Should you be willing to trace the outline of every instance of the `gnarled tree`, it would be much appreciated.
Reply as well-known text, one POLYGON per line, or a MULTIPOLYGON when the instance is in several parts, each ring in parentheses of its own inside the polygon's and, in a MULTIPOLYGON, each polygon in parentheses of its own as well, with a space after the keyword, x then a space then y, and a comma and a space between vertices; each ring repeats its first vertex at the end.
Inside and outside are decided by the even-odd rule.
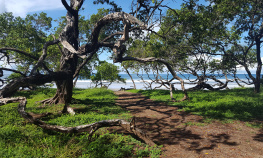
POLYGON ((133 29, 132 27, 136 27, 137 29, 141 29, 146 28, 143 22, 140 21, 131 15, 127 13, 121 12, 116 12, 105 16, 98 21, 94 27, 90 38, 90 42, 83 45, 79 47, 79 26, 78 28, 79 20, 79 10, 83 4, 83 0, 71 0, 69 5, 65 0, 62 0, 63 5, 64 5, 68 12, 66 18, 67 22, 65 27, 60 34, 58 39, 53 40, 48 42, 43 46, 42 55, 38 58, 24 51, 12 48, 1 48, 0 50, 2 55, 8 58, 8 54, 4 53, 7 51, 14 51, 18 53, 22 54, 33 60, 37 61, 29 74, 24 77, 14 80, 5 86, 1 89, 0 94, 3 97, 9 97, 21 87, 23 86, 36 85, 42 85, 51 81, 55 81, 57 86, 57 92, 55 96, 49 102, 56 103, 60 103, 67 104, 71 102, 73 85, 73 79, 79 72, 84 64, 78 64, 78 59, 80 58, 84 59, 83 62, 90 60, 95 53, 102 47, 107 47, 113 49, 116 55, 120 57, 119 50, 123 48, 123 43, 128 39, 127 35, 129 31, 133 29), (100 31, 104 26, 109 24, 113 22, 118 22, 121 21, 124 26, 124 31, 117 35, 123 35, 116 43, 106 41, 112 38, 106 37, 104 40, 99 41, 99 35, 100 31), (46 66, 45 61, 48 55, 48 47, 52 45, 58 44, 59 42, 63 47, 61 53, 59 71, 55 72, 51 70, 46 66), (40 73, 39 69, 43 70, 44 74, 40 73))
MULTIPOLYGON (((137 8, 136 11, 131 14, 123 12, 115 12, 107 15, 102 18, 95 24, 93 29, 90 34, 89 41, 86 43, 80 46, 79 36, 80 32, 79 27, 79 11, 85 0, 70 0, 70 4, 65 0, 61 0, 62 3, 67 11, 66 20, 66 24, 64 28, 60 33, 58 38, 47 42, 43 45, 42 54, 39 56, 33 55, 25 50, 21 50, 14 48, 6 47, 0 48, 1 58, 6 58, 7 62, 12 62, 9 57, 9 52, 16 52, 17 54, 25 56, 33 60, 35 64, 31 67, 30 71, 24 74, 19 78, 13 80, 4 86, 0 91, 0 95, 1 101, 5 102, 7 98, 12 96, 19 88, 28 86, 43 85, 50 82, 55 81, 57 88, 56 94, 53 98, 43 101, 46 103, 58 103, 65 104, 63 111, 64 112, 74 113, 73 109, 69 107, 69 105, 72 99, 73 84, 73 80, 80 72, 83 66, 97 53, 100 48, 105 47, 110 48, 114 54, 114 61, 119 62, 123 61, 123 52, 126 50, 125 43, 129 38, 129 32, 135 30, 140 30, 147 29, 147 25, 136 18, 132 14, 137 15, 141 8, 147 11, 144 14, 146 18, 140 18, 147 23, 151 14, 150 10, 155 10, 161 2, 157 2, 153 3, 153 7, 143 4, 149 1, 138 1, 140 7, 137 8), (48 48, 54 45, 59 45, 60 56, 59 67, 57 70, 51 69, 46 65, 50 64, 46 60, 49 54, 48 48), (103 39, 99 38, 102 28, 112 23, 118 23, 124 28, 120 31, 113 31, 108 36, 103 39), (82 59, 81 63, 78 62, 82 59)), ((19 111, 23 117, 43 128, 72 132, 76 131, 76 128, 64 129, 63 127, 51 126, 33 118, 27 113, 24 110, 26 103, 26 98, 22 101, 19 99, 13 99, 20 102, 19 111)), ((112 121, 98 122, 96 126, 91 126, 91 131, 101 127, 123 124, 123 121, 119 120, 112 121)), ((1 68, 1 75, 4 69, 5 68, 1 68)), ((137 128, 134 133, 138 133, 137 128)), ((151 140, 151 145, 155 144, 151 140)))

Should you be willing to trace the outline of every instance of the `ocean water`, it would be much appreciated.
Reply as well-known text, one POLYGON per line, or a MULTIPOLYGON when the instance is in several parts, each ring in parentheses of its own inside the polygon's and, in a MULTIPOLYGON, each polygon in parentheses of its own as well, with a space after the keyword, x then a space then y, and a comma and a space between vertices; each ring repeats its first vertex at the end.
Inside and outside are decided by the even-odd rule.
MULTIPOLYGON (((146 75, 148 74, 138 74, 140 75, 135 74, 131 74, 132 77, 135 82, 137 90, 138 89, 148 89, 152 88, 159 87, 158 89, 165 89, 167 88, 163 86, 159 88, 160 84, 152 82, 156 77, 156 76, 152 74, 146 75), (149 87, 150 82, 151 83, 151 87, 149 87)), ((119 90, 121 88, 133 88, 133 84, 131 79, 128 74, 119 74, 122 78, 126 79, 126 83, 119 83, 115 82, 110 85, 109 89, 115 90, 119 90)), ((194 75, 190 74, 178 74, 178 76, 185 80, 185 88, 190 88, 196 86, 192 84, 186 84, 190 81, 189 80, 193 81, 197 78, 194 75)), ((79 88, 90 88, 95 87, 95 84, 94 84, 89 80, 82 79, 77 81, 76 87, 79 88)), ((159 79, 168 80, 172 79, 172 75, 162 74, 160 74, 159 79)), ((248 79, 247 75, 243 74, 237 74, 238 78, 247 82, 249 80, 248 79)), ((234 82, 229 82, 228 84, 228 88, 233 88, 239 86, 234 82)), ((178 80, 174 80, 173 83, 177 83, 173 86, 178 89, 180 90, 181 86, 178 80)), ((225 82, 226 80, 224 76, 220 75, 221 76, 216 78, 220 80, 220 81, 225 82)), ((216 82, 210 79, 206 82, 212 85, 216 84, 216 82)), ((4 72, 4 76, 0 78, 4 78, 11 75, 5 72, 4 72)), ((253 85, 248 85, 240 83, 246 87, 253 87, 253 85)), ((228 79, 233 79, 233 76, 229 75, 228 74, 228 79)), ((254 78, 257 75, 253 74, 254 78)), ((52 87, 55 88, 55 87, 56 86, 52 87)))
MULTIPOLYGON (((157 77, 152 74, 148 75, 147 74, 139 75, 135 74, 131 74, 132 77, 135 83, 137 89, 148 89, 158 87, 157 89, 165 89, 167 88, 163 86, 159 88, 160 84, 152 82, 152 81, 157 77), (151 83, 151 87, 149 87, 150 82, 151 83)), ((126 88, 126 89, 134 87, 131 79, 128 74, 120 74, 121 77, 126 79, 126 83, 119 83, 115 82, 110 85, 109 89, 115 90, 119 90, 121 88, 126 88)), ((184 74, 182 75, 177 75, 180 77, 185 80, 185 88, 190 88, 195 86, 195 84, 186 84, 189 83, 189 80, 193 81, 197 78, 194 75, 190 74, 184 74)), ((90 88, 96 86, 89 80, 78 80, 78 81, 76 85, 77 88, 90 88)), ((162 74, 161 73, 159 79, 169 80, 173 78, 172 75, 162 74)), ((248 81, 247 76, 248 75, 242 74, 237 74, 238 78, 247 82, 248 81)), ((228 88, 240 87, 235 83, 237 82, 229 82, 228 84, 228 88)), ((181 89, 181 86, 178 80, 174 80, 173 83, 177 83, 174 85, 176 89, 181 89)), ((225 76, 221 75, 219 75, 221 76, 216 78, 223 82, 225 82, 226 81, 225 76)), ((218 84, 213 80, 209 79, 207 82, 208 83, 212 85, 218 84)), ((234 77, 230 75, 226 76, 229 80, 234 79, 234 77)), ((240 83, 246 87, 253 87, 253 85, 248 85, 240 83)), ((257 75, 253 74, 254 78, 257 75)))
MULTIPOLYGON (((139 74, 139 76, 136 74, 131 74, 132 78, 135 80, 139 80, 141 79, 140 76, 144 78, 143 79, 147 80, 154 79, 155 79, 156 76, 152 74, 146 75, 148 74, 139 74)), ((196 76, 195 76, 191 74, 178 74, 179 77, 185 79, 189 79, 191 80, 196 79, 196 76)), ((168 74, 160 74, 160 77, 164 79, 167 79, 168 77, 169 80, 173 78, 171 74, 167 75, 168 74)), ((247 75, 245 74, 237 74, 236 76, 239 78, 245 80, 243 79, 247 80, 247 75)), ((121 77, 126 79, 129 80, 130 78, 128 74, 119 74, 121 77)), ((217 79, 225 79, 225 76, 223 74, 219 74, 221 75, 218 75, 217 79)), ((229 79, 233 79, 235 78, 231 75, 227 75, 227 78, 229 79)), ((254 77, 256 77, 256 74, 253 74, 254 77)), ((209 76, 209 74, 206 75, 209 76)), ((210 77, 212 75, 211 73, 210 77)))

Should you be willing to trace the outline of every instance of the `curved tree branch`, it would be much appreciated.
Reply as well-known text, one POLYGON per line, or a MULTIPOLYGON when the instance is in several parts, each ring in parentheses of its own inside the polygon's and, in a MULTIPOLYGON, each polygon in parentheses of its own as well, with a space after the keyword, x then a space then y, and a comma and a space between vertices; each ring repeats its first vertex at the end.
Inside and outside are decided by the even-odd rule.
MULTIPOLYGON (((0 68, 0 70, 10 71, 16 73, 17 73, 25 77, 27 76, 23 73, 19 71, 13 69, 5 68, 0 68)), ((0 75, 0 77, 1 77, 1 76, 0 75)))
POLYGON ((37 74, 37 75, 26 77, 16 79, 12 81, 2 89, 0 91, 0 98, 3 97, 9 97, 13 95, 20 87, 25 87, 38 85, 42 85, 46 83, 49 83, 53 81, 65 80, 65 78, 68 78, 72 76, 73 75, 69 72, 60 71, 58 72, 54 72, 50 74, 46 75, 37 74))
POLYGON ((116 12, 105 16, 101 19, 98 21, 93 30, 91 34, 91 44, 87 44, 80 47, 82 48, 79 50, 82 54, 87 54, 94 51, 94 50, 98 49, 98 39, 101 28, 106 25, 115 21, 122 21, 128 24, 138 24, 141 28, 142 29, 146 29, 147 26, 142 22, 138 20, 138 19, 131 15, 127 13, 123 12, 116 12))
POLYGON ((34 74, 37 68, 42 65, 47 55, 47 50, 48 46, 56 44, 60 43, 59 42, 59 40, 57 39, 52 41, 47 42, 43 45, 43 49, 42 52, 43 52, 41 56, 38 60, 38 61, 31 71, 30 75, 34 74))
POLYGON ((30 54, 24 51, 19 50, 19 49, 8 47, 3 47, 5 48, 0 48, 0 52, 4 50, 8 50, 17 52, 18 53, 22 54, 32 59, 37 60, 39 59, 37 57, 30 54))
MULTIPOLYGON (((19 49, 7 47, 3 48, 0 48, 0 52, 4 50, 8 50, 17 52, 18 53, 22 54, 32 59, 37 60, 39 59, 37 57, 30 54, 24 51, 19 50, 19 49)), ((51 72, 44 63, 43 62, 43 66, 46 71, 51 72)))

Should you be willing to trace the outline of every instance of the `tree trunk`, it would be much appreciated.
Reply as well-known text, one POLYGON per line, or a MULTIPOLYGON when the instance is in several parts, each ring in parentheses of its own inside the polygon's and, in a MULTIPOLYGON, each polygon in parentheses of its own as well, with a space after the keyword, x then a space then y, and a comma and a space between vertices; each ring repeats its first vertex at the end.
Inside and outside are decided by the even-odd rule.
POLYGON ((254 84, 255 87, 254 90, 255 93, 259 93, 260 91, 260 80, 258 83, 258 79, 254 84))
MULTIPOLYGON (((78 56, 67 49, 63 47, 63 55, 61 56, 60 63, 60 69, 61 71, 65 71, 67 70, 71 72, 72 76, 68 78, 64 79, 66 80, 56 82, 57 87, 57 91, 55 96, 51 102, 59 103, 64 104, 66 105, 70 103, 72 98, 73 84, 73 76, 76 70, 78 61, 78 56)), ((78 11, 75 11, 71 10, 67 12, 66 20, 67 18, 67 24, 65 28, 61 34, 60 35, 60 39, 61 37, 62 41, 66 41, 71 45, 73 46, 75 50, 78 50, 78 39, 79 35, 78 24, 78 11)), ((71 1, 70 6, 72 9, 74 5, 74 1, 71 1)))
POLYGON ((254 89, 255 93, 259 93, 260 91, 260 81, 262 65, 261 57, 260 52, 261 54, 260 47, 260 38, 258 38, 256 39, 256 43, 257 59, 257 65, 258 63, 256 73, 256 78, 254 82, 255 90, 254 89))
POLYGON ((170 92, 170 96, 171 100, 175 101, 173 100, 175 100, 173 97, 173 91, 174 87, 170 82, 170 88, 169 86, 170 90, 169 88, 170 92))
MULTIPOLYGON (((75 55, 71 55, 70 59, 63 56, 61 57, 61 61, 60 70, 63 71, 70 70, 68 71, 72 74, 71 75, 63 80, 59 81, 56 81, 57 90, 55 96, 53 97, 54 98, 48 101, 53 104, 55 104, 59 103, 60 104, 67 104, 71 103, 73 87, 73 76, 75 72, 77 64, 78 57, 75 55)), ((65 48, 64 52, 66 52, 70 57, 70 52, 68 52, 65 48)))
POLYGON ((73 86, 75 89, 79 76, 78 74, 75 78, 73 85, 73 86))
POLYGON ((62 104, 70 103, 72 98, 73 85, 73 81, 72 79, 69 79, 65 80, 56 82, 57 87, 57 91, 55 97, 53 98, 57 100, 56 101, 55 103, 62 104))
MULTIPOLYGON (((61 63, 60 67, 61 71, 71 70, 70 71, 71 75, 65 79, 60 81, 56 81, 57 91, 53 99, 49 101, 51 102, 49 103, 53 103, 57 104, 58 103, 63 104, 67 104, 71 103, 73 87, 73 76, 76 70, 77 63, 78 57, 75 55, 71 55, 71 58, 67 59, 66 59, 62 57, 61 59, 61 63)), ((68 52, 69 54, 71 53, 69 52, 68 52)), ((67 51, 66 49, 65 52, 67 51)))
POLYGON ((132 81, 134 86, 134 89, 136 89, 136 86, 134 81, 131 75, 128 70, 129 69, 127 69, 124 67, 125 70, 127 74, 128 74, 132 81))

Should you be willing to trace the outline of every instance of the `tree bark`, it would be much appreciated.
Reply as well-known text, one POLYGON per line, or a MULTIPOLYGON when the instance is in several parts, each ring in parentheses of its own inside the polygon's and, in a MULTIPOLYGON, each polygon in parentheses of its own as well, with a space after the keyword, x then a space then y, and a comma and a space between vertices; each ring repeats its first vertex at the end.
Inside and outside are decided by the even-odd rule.
POLYGON ((74 80, 73 85, 74 89, 75 88, 79 77, 79 75, 77 75, 74 80))
POLYGON ((175 100, 173 97, 173 89, 174 89, 172 84, 170 82, 169 92, 170 90, 170 96, 171 100, 175 101, 173 100, 175 100))
POLYGON ((72 98, 73 84, 73 80, 67 79, 68 80, 58 81, 56 82, 57 88, 57 89, 54 99, 56 100, 55 104, 66 104, 70 103, 72 98))
POLYGON ((262 62, 260 52, 261 54, 260 48, 261 50, 260 46, 261 42, 260 43, 260 39, 258 36, 256 39, 256 44, 257 58, 257 62, 258 66, 257 64, 256 77, 254 82, 255 90, 254 89, 255 93, 259 93, 260 91, 260 84, 261 86, 260 81, 262 66, 262 62))

